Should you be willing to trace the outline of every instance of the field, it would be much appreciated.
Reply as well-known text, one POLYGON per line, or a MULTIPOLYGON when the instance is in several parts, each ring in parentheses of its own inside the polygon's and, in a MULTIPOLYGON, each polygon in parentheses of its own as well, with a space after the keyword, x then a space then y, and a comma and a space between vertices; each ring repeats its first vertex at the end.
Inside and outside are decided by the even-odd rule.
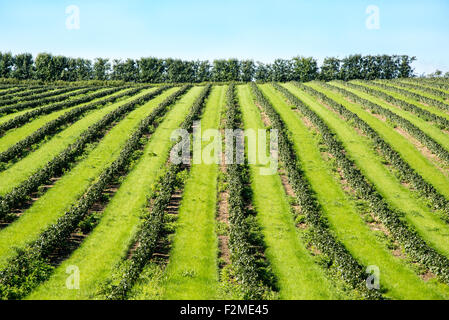
POLYGON ((184 85, 34 85, 0 84, 0 299, 65 300, 158 300, 361 299, 390 300, 419 299, 448 300, 449 293, 449 81, 442 79, 401 78, 395 80, 264 83, 232 83, 184 85), (252 140, 248 132, 241 163, 229 163, 227 158, 238 159, 238 136, 234 137, 230 154, 218 151, 228 145, 227 131, 265 132, 278 145, 269 158, 270 141, 252 140), (175 162, 175 146, 181 146, 173 134, 178 128, 193 137, 189 162, 175 162), (258 150, 257 161, 251 161, 253 146, 258 150), (279 156, 273 168, 274 154, 279 156))

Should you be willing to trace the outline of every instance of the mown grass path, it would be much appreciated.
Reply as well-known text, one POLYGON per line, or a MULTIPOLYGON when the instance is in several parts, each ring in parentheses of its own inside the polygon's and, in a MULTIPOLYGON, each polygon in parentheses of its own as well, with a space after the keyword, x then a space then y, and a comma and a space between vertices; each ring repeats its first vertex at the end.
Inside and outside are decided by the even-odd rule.
MULTIPOLYGON (((218 252, 218 240, 215 232, 217 200, 217 192, 218 164, 192 164, 189 177, 185 185, 182 201, 179 210, 177 225, 169 260, 164 279, 161 284, 163 294, 161 299, 194 299, 216 299, 218 292, 218 266, 217 262, 218 252)), ((206 104, 206 108, 201 119, 201 128, 203 132, 208 129, 219 129, 220 115, 223 107, 226 88, 214 86, 206 104)), ((202 150, 212 142, 206 141, 202 143, 202 150)))
MULTIPOLYGON (((114 103, 85 115, 82 119, 60 132, 44 143, 36 150, 29 154, 6 170, 0 173, 0 196, 10 191, 21 183, 51 160, 70 145, 74 143, 85 130, 90 126, 101 120, 104 116, 124 104, 154 90, 153 88, 148 90, 144 90, 140 93, 131 97, 127 97, 114 103)), ((161 102, 163 98, 167 97, 175 88, 155 98, 155 101, 161 102)))
MULTIPOLYGON (((413 99, 402 95, 396 92, 387 90, 363 82, 351 81, 358 85, 366 86, 366 87, 383 92, 394 97, 405 101, 411 104, 413 104, 422 109, 426 110, 439 116, 444 118, 449 119, 449 111, 445 111, 435 107, 424 104, 413 99)), ((391 104, 380 98, 363 93, 365 95, 371 99, 375 102, 383 106, 387 106, 392 112, 394 109, 399 110, 403 110, 396 106, 392 106, 391 104)), ((344 88, 348 89, 347 87, 344 88)))
MULTIPOLYGON (((48 103, 43 105, 32 108, 29 108, 11 113, 3 116, 0 115, 0 124, 4 123, 16 117, 31 111, 31 110, 49 106, 56 103, 48 103)), ((73 100, 95 92, 93 90, 92 92, 85 94, 76 95, 68 98, 67 101, 73 100)), ((95 91, 96 93, 97 92, 105 90, 107 89, 99 89, 95 91)))
MULTIPOLYGON (((351 111, 355 113, 375 130, 379 133, 381 137, 393 147, 410 165, 414 169, 427 181, 433 185, 442 195, 449 199, 449 179, 405 137, 399 133, 391 126, 375 117, 358 105, 350 102, 340 95, 324 88, 316 84, 307 84, 315 89, 324 93, 334 100, 343 105, 351 111)), ((387 105, 380 100, 374 98, 359 91, 345 87, 348 90, 364 98, 372 101, 390 109, 394 112, 410 121, 412 116, 406 112, 387 105)), ((440 130, 418 118, 418 122, 424 122, 419 125, 414 123, 423 130, 425 126, 438 131, 444 135, 440 130)), ((449 145, 449 134, 444 137, 445 142, 441 145, 449 145)), ((337 87, 342 85, 335 84, 337 87)))
POLYGON ((405 261, 393 256, 386 246, 366 224, 357 210, 354 202, 344 193, 340 183, 331 172, 331 165, 324 161, 320 153, 319 141, 303 123, 300 114, 292 110, 290 105, 270 86, 266 85, 261 87, 281 115, 294 134, 294 139, 298 149, 302 151, 299 155, 306 171, 307 176, 322 206, 331 228, 339 239, 356 259, 365 266, 375 265, 379 267, 381 274, 381 287, 386 290, 386 296, 393 299, 445 299, 444 295, 440 294, 433 285, 427 284, 418 277, 405 261))
POLYGON ((375 184, 378 191, 392 207, 405 213, 405 218, 409 223, 413 225, 419 234, 429 245, 433 247, 441 253, 449 257, 449 248, 447 244, 449 240, 449 226, 437 217, 432 211, 409 190, 399 182, 397 178, 384 166, 378 156, 372 148, 368 139, 357 134, 350 124, 342 120, 331 111, 319 104, 316 99, 307 94, 292 84, 287 84, 284 86, 309 105, 326 123, 337 135, 342 142, 349 155, 368 179, 370 181, 375 184))
MULTIPOLYGON (((0 138, 0 152, 4 152, 13 145, 31 134, 47 124, 47 123, 72 110, 76 108, 100 101, 111 96, 113 96, 121 93, 125 90, 121 90, 111 95, 93 100, 87 103, 80 104, 72 107, 54 112, 47 115, 43 115, 33 120, 18 128, 7 131, 5 135, 0 138)), ((85 113, 84 117, 91 113, 96 110, 92 110, 85 113)), ((100 109, 104 107, 100 107, 100 109)))
POLYGON ((170 138, 172 131, 178 128, 189 111, 194 100, 201 91, 202 87, 195 87, 182 98, 165 117, 146 146, 142 157, 127 177, 104 211, 99 224, 80 247, 73 253, 71 257, 60 265, 49 280, 38 288, 30 295, 29 299, 94 299, 98 293, 100 285, 111 276, 114 267, 122 258, 126 257, 130 243, 138 228, 142 211, 146 205, 151 186, 156 182, 159 171, 166 161, 172 145, 170 138), (67 277, 66 268, 74 264, 80 269, 80 290, 67 290, 65 282, 67 277))
MULTIPOLYGON (((269 165, 254 164, 250 165, 251 183, 253 194, 253 201, 257 213, 257 217, 262 230, 267 248, 266 253, 278 281, 280 299, 338 299, 343 298, 325 275, 324 272, 315 262, 301 239, 303 235, 301 230, 296 228, 290 205, 279 175, 261 175, 260 168, 269 168, 269 165)), ((238 86, 238 95, 242 110, 245 129, 265 129, 259 110, 253 102, 249 86, 238 86)))
MULTIPOLYGON (((87 156, 65 175, 18 219, 5 229, 0 231, 0 266, 3 266, 7 258, 15 253, 10 249, 17 246, 21 247, 27 242, 33 240, 49 225, 53 223, 79 199, 96 178, 101 174, 102 170, 111 164, 119 154, 133 130, 165 97, 159 96, 144 105, 139 107, 130 113, 119 123, 110 130, 110 131, 92 151, 87 156)), ((195 91, 189 91, 183 99, 193 99, 196 93, 195 91)))

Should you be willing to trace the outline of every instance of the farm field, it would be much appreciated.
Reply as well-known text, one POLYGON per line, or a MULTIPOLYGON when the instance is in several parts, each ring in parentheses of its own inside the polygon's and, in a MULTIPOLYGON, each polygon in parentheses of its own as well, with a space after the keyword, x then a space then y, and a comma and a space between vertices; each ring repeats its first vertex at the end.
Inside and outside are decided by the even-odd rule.
POLYGON ((127 85, 4 85, 0 90, 0 300, 366 300, 449 300, 449 81, 404 78, 395 80, 265 83, 251 83, 127 85), (182 153, 183 162, 176 161, 181 155, 179 138, 189 137, 188 154, 182 153))

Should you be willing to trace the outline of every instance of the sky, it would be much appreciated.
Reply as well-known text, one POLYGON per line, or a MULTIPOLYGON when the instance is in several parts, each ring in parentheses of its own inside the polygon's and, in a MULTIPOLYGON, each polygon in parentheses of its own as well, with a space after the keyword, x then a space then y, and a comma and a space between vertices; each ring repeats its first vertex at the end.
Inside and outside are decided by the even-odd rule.
POLYGON ((449 1, 445 0, 339 0, 229 0, 225 1, 183 0, 33 0, 0 0, 0 51, 16 53, 30 52, 34 55, 40 52, 47 52, 57 55, 90 58, 102 57, 114 59, 149 57, 211 60, 221 58, 252 59, 256 61, 271 62, 277 58, 291 58, 295 56, 313 56, 320 61, 328 56, 344 57, 350 54, 405 54, 419 58, 414 65, 417 74, 433 72, 437 69, 449 72, 449 1), (79 9, 79 15, 72 11, 65 12, 70 5, 79 9))

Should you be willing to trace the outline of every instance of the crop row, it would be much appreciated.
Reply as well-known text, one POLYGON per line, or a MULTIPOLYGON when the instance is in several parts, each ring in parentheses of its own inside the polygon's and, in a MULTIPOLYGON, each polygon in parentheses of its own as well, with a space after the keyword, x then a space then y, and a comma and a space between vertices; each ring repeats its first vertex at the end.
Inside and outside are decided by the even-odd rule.
MULTIPOLYGON (((67 87, 44 86, 40 86, 35 89, 27 90, 22 92, 11 94, 5 95, 0 98, 0 106, 15 104, 34 99, 40 99, 51 96, 56 95, 67 92, 67 87)), ((80 87, 78 89, 85 88, 87 87, 80 87)))
MULTIPOLYGON (((409 121, 404 118, 381 106, 368 100, 355 95, 353 96, 354 102, 359 104, 377 114, 384 115, 386 118, 400 126, 409 133, 413 136, 419 141, 430 149, 433 153, 446 162, 449 162, 449 152, 435 140, 427 135, 420 129, 409 121)), ((366 93, 376 95, 379 91, 368 88, 364 86, 359 85, 352 83, 347 83, 339 82, 346 86, 353 89, 359 90, 366 93)))
POLYGON ((315 126, 321 133, 323 141, 328 148, 328 152, 334 157, 343 174, 351 188, 356 192, 357 196, 366 201, 370 204, 371 211, 388 230, 392 237, 402 245, 405 250, 411 257, 425 266, 432 272, 440 277, 445 283, 449 283, 449 259, 432 248, 417 234, 415 230, 400 218, 405 214, 391 208, 382 196, 368 180, 352 160, 347 155, 347 153, 342 144, 322 119, 303 102, 284 88, 282 89, 290 97, 289 100, 295 104, 301 111, 315 126))
POLYGON ((2 197, 0 197, 0 219, 5 218, 12 208, 16 208, 26 200, 32 192, 36 190, 41 185, 46 182, 52 177, 58 176, 74 162, 78 156, 82 154, 88 144, 102 137, 106 128, 110 125, 124 116, 138 106, 151 99, 166 89, 168 87, 161 87, 152 92, 125 104, 104 116, 100 121, 89 127, 86 131, 82 133, 79 139, 73 144, 68 147, 49 162, 41 169, 32 175, 25 181, 21 184, 2 197))
POLYGON ((409 79, 404 79, 408 82, 416 83, 420 84, 424 84, 427 86, 437 88, 442 90, 449 91, 449 82, 447 81, 440 80, 436 79, 426 79, 424 78, 420 79, 416 79, 413 78, 409 79))
MULTIPOLYGON (((234 267, 235 267, 236 279, 241 286, 245 300, 262 299, 264 295, 269 289, 260 276, 258 268, 257 253, 257 249, 251 239, 250 227, 247 220, 248 216, 247 203, 245 196, 247 192, 249 175, 247 165, 233 163, 226 166, 227 184, 227 189, 229 193, 228 203, 229 219, 229 245, 231 260, 234 267)), ((226 93, 226 103, 225 126, 226 130, 234 130, 241 127, 241 116, 236 98, 235 86, 232 82, 229 86, 226 93)), ((233 148, 232 158, 236 156, 237 149, 233 148)), ((225 141, 234 145, 234 136, 232 141, 225 141)))
MULTIPOLYGON (((419 82, 411 83, 404 82, 396 80, 391 80, 391 83, 406 89, 412 89, 419 90, 426 93, 445 99, 449 99, 449 93, 443 91, 438 89, 428 87, 423 85, 419 82)), ((383 83, 387 83, 389 82, 385 82, 383 83)))
MULTIPOLYGON (((322 210, 308 181, 297 154, 293 143, 290 138, 291 133, 279 115, 271 104, 255 84, 251 84, 252 91, 258 104, 262 107, 265 112, 270 119, 273 128, 278 130, 279 134, 279 153, 286 170, 289 182, 293 188, 302 212, 304 214, 306 223, 310 229, 310 239, 311 243, 330 259, 341 275, 344 281, 354 288, 357 289, 368 298, 375 299, 382 298, 377 292, 367 290, 365 283, 365 269, 335 237, 330 230, 326 219, 322 214, 322 210)), ((291 103, 298 106, 298 102, 294 98, 290 92, 284 88, 277 85, 273 84, 277 90, 281 92, 291 103)))
MULTIPOLYGON (((100 200, 106 187, 119 178, 127 174, 135 152, 141 149, 146 143, 141 139, 147 134, 152 133, 154 129, 151 125, 159 118, 163 116, 174 102, 192 86, 186 85, 166 99, 145 118, 140 123, 137 128, 132 134, 126 143, 117 159, 107 168, 102 172, 98 179, 87 191, 76 204, 71 207, 65 214, 58 219, 56 223, 47 228, 39 237, 38 239, 31 243, 15 257, 9 261, 8 265, 4 270, 0 271, 0 297, 17 299, 28 293, 39 283, 45 280, 49 275, 48 269, 44 276, 33 278, 37 270, 42 270, 41 266, 36 270, 36 264, 46 264, 50 267, 47 260, 50 255, 66 243, 70 236, 76 229, 81 221, 89 214, 89 210, 93 204, 100 200)), ((146 101, 141 98, 141 102, 146 101)))
POLYGON ((61 102, 38 108, 32 110, 0 124, 0 136, 10 129, 16 128, 24 124, 37 117, 45 114, 49 114, 55 111, 65 109, 81 104, 89 102, 96 99, 101 98, 114 93, 120 90, 124 89, 124 87, 114 87, 109 89, 92 93, 72 100, 71 99, 61 102))
MULTIPOLYGON (((421 195, 429 200, 433 209, 442 210, 449 217, 449 201, 441 194, 437 191, 433 185, 428 182, 405 161, 396 150, 395 150, 369 125, 356 114, 352 112, 323 93, 303 84, 295 83, 298 87, 317 98, 322 102, 332 108, 347 120, 352 120, 351 124, 361 130, 373 143, 375 147, 383 156, 397 171, 401 180, 412 184, 413 186, 421 195)), ((322 82, 321 85, 325 88, 339 93, 352 101, 356 101, 359 99, 357 95, 345 89, 322 82)))
POLYGON ((84 106, 78 107, 67 112, 55 119, 49 122, 22 140, 18 142, 5 151, 0 153, 0 163, 10 161, 19 158, 28 152, 30 147, 41 141, 46 137, 54 133, 63 126, 75 121, 88 111, 107 105, 108 103, 112 103, 125 96, 133 96, 144 88, 143 87, 139 87, 121 93, 116 95, 110 96, 102 100, 84 106))
POLYGON ((44 104, 49 103, 57 102, 66 99, 66 95, 62 95, 71 92, 77 92, 77 90, 83 89, 80 94, 91 91, 96 90, 96 87, 66 87, 61 89, 53 91, 48 90, 44 93, 27 97, 24 99, 16 99, 16 98, 0 101, 0 114, 6 114, 11 113, 11 110, 20 110, 37 106, 44 104))
MULTIPOLYGON (((151 211, 146 217, 132 243, 139 243, 131 258, 130 263, 121 275, 121 279, 117 286, 112 286, 107 294, 107 298, 113 300, 120 300, 125 299, 128 292, 135 282, 155 251, 158 242, 164 228, 164 216, 172 195, 179 184, 177 175, 183 168, 182 164, 175 164, 171 163, 167 170, 158 183, 159 189, 155 191, 156 195, 152 204, 151 211)), ((211 89, 211 85, 207 85, 202 91, 199 96, 195 101, 189 113, 181 126, 183 129, 190 130, 194 122, 201 114, 211 89)))
POLYGON ((8 99, 15 96, 21 97, 19 96, 25 96, 29 94, 33 94, 37 91, 42 90, 41 92, 45 92, 44 91, 49 89, 51 87, 49 86, 44 86, 46 87, 38 86, 32 86, 28 87, 14 87, 10 89, 0 92, 0 96, 2 100, 4 99, 8 99))
MULTIPOLYGON (((384 90, 388 90, 402 95, 409 98, 413 99, 424 104, 438 108, 447 111, 449 110, 449 105, 441 101, 425 96, 406 90, 390 85, 383 83, 371 82, 367 82, 363 81, 364 84, 368 85, 372 85, 376 87, 384 90)), ((403 100, 395 98, 389 95, 383 94, 388 96, 390 99, 395 101, 395 103, 401 103, 402 106, 408 103, 403 100)))
POLYGON ((408 102, 396 98, 381 91, 369 88, 364 86, 360 86, 359 89, 365 92, 378 97, 382 99, 403 109, 403 110, 411 112, 415 114, 426 121, 430 121, 436 124, 445 129, 449 129, 449 120, 443 117, 437 115, 408 102))

